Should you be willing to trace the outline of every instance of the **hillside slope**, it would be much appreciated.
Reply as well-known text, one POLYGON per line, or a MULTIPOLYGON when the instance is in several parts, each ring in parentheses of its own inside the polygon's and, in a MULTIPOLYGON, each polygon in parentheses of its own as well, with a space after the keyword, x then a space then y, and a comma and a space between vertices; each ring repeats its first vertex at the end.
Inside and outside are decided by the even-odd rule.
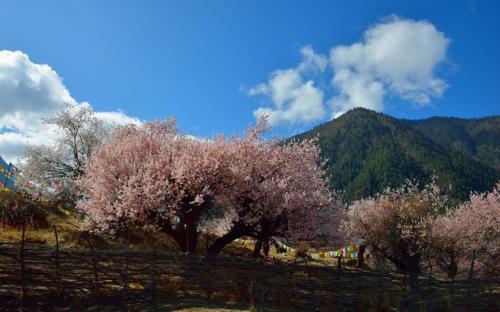
POLYGON ((344 191, 345 199, 349 201, 373 195, 388 186, 398 186, 406 179, 415 179, 425 183, 430 181, 432 175, 436 175, 440 186, 448 192, 451 197, 460 200, 465 199, 471 191, 485 191, 491 189, 500 176, 497 171, 467 156, 460 152, 438 144, 422 133, 409 126, 407 122, 365 109, 358 108, 350 111, 336 119, 319 126, 294 138, 298 139, 318 137, 323 157, 328 160, 326 169, 329 176, 329 182, 332 189, 340 189, 344 191))
POLYGON ((465 119, 445 117, 437 117, 421 120, 401 120, 407 125, 422 132, 436 143, 441 144, 458 151, 497 170, 500 170, 500 115, 476 119, 465 119))

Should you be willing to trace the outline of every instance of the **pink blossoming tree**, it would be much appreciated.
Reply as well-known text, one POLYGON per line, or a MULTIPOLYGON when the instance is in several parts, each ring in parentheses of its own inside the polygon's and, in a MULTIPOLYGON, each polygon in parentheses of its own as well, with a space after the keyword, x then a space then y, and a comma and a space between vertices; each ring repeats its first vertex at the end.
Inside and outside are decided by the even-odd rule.
POLYGON ((420 189, 417 184, 409 182, 400 187, 395 189, 388 189, 384 192, 374 197, 358 201, 352 204, 348 213, 348 221, 346 226, 351 236, 359 238, 368 246, 391 262, 400 270, 415 275, 421 272, 421 262, 430 245, 432 225, 436 216, 446 209, 446 198, 442 196, 436 184, 432 183, 420 189))
MULTIPOLYGON (((88 222, 97 229, 105 231, 119 231, 131 225, 148 226, 164 232, 175 240, 183 252, 195 252, 200 228, 209 225, 201 222, 214 215, 220 215, 225 222, 225 227, 218 226, 217 230, 224 229, 222 235, 209 249, 209 253, 216 254, 227 244, 242 236, 253 236, 264 242, 274 235, 289 237, 309 236, 318 228, 322 221, 317 218, 320 209, 325 209, 331 202, 319 163, 319 153, 313 142, 282 144, 260 138, 265 130, 265 120, 261 120, 257 126, 248 130, 244 137, 225 138, 221 137, 205 141, 179 135, 172 120, 165 122, 147 123, 141 127, 127 126, 117 131, 109 142, 96 150, 86 168, 86 175, 78 181, 85 197, 78 205, 86 213, 88 222)), ((332 214, 332 225, 336 220, 336 215, 332 214)))
POLYGON ((466 254, 468 249, 467 244, 463 241, 464 228, 462 223, 457 216, 457 211, 451 210, 444 215, 437 217, 432 226, 431 247, 429 252, 429 256, 432 261, 439 269, 447 274, 449 278, 453 280, 459 271, 459 264, 463 265, 466 258, 466 254))
POLYGON ((227 244, 236 238, 243 236, 249 236, 258 240, 253 254, 258 255, 262 247, 267 255, 271 237, 278 237, 296 242, 300 240, 309 240, 318 236, 328 237, 332 239, 338 236, 338 224, 342 214, 340 207, 328 190, 325 180, 325 174, 320 163, 319 150, 314 141, 292 142, 281 144, 273 140, 262 139, 265 128, 262 120, 255 128, 251 128, 243 138, 234 138, 230 145, 232 179, 228 188, 219 201, 230 213, 232 217, 230 229, 210 246, 209 253, 217 253, 227 244))
POLYGON ((458 272, 469 270, 471 276, 476 266, 481 274, 499 275, 500 271, 498 260, 500 256, 500 184, 498 184, 492 192, 479 194, 472 194, 469 200, 461 205, 456 209, 445 215, 437 218, 433 226, 433 246, 432 255, 439 267, 448 273, 449 277, 453 279, 458 272))
POLYGON ((196 248, 198 236, 197 228, 200 217, 205 211, 212 208, 215 195, 223 185, 228 165, 225 161, 226 142, 220 138, 209 143, 178 134, 173 121, 148 123, 141 127, 127 126, 117 131, 110 142, 97 149, 86 167, 86 176, 78 182, 86 198, 79 203, 80 208, 87 214, 88 220, 98 229, 106 231, 117 231, 131 224, 145 225, 157 228, 169 235, 176 241, 183 252, 193 252, 196 248))

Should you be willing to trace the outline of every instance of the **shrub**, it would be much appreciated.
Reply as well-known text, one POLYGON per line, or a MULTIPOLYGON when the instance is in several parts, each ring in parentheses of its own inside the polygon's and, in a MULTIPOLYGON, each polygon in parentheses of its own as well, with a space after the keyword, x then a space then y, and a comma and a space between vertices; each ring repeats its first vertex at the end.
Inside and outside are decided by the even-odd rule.
POLYGON ((32 200, 23 194, 15 192, 0 192, 0 226, 4 227, 8 226, 13 227, 20 227, 24 224, 30 228, 34 227, 39 228, 48 226, 47 215, 48 215, 43 207, 32 200))

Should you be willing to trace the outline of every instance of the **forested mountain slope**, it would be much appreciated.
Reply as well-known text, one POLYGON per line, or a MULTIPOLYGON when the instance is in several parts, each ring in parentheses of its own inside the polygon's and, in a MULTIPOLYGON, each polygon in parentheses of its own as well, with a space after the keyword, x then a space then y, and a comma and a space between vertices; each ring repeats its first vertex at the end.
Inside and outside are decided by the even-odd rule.
MULTIPOLYGON (((423 125, 416 122, 396 119, 384 114, 360 108, 348 112, 336 119, 292 138, 298 139, 318 137, 323 157, 328 160, 327 171, 331 188, 343 190, 345 199, 349 201, 373 195, 388 186, 398 186, 406 179, 415 179, 424 183, 429 181, 433 175, 437 176, 439 185, 452 197, 459 200, 465 199, 471 191, 483 191, 490 190, 500 178, 500 172, 468 156, 480 157, 475 154, 469 154, 457 149, 449 148, 450 144, 439 144, 424 133, 439 133, 444 137, 447 131, 433 132, 432 125, 423 125), (422 132, 416 129, 420 127, 425 129, 422 132)), ((446 142, 459 140, 461 135, 456 135, 457 139, 441 139, 446 142)), ((489 148, 498 150, 498 142, 489 148)))
POLYGON ((476 119, 465 119, 445 117, 437 117, 421 120, 401 120, 407 125, 422 132, 435 142, 460 152, 500 171, 500 115, 476 119))

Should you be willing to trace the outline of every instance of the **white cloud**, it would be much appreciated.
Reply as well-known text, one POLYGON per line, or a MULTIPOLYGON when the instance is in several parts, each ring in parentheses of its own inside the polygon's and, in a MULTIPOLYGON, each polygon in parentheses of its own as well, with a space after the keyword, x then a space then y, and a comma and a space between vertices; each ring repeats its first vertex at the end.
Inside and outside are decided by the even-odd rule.
POLYGON ((137 125, 141 124, 141 122, 139 118, 129 116, 124 113, 120 111, 116 112, 96 112, 96 117, 112 125, 116 125, 133 124, 137 125))
POLYGON ((375 80, 368 76, 358 75, 349 70, 342 69, 336 72, 332 81, 333 86, 340 90, 340 95, 334 97, 329 101, 333 116, 331 117, 336 118, 348 110, 357 107, 363 107, 378 111, 383 110, 384 85, 379 81, 375 80))
POLYGON ((411 102, 418 106, 424 106, 429 104, 432 98, 438 98, 442 96, 447 87, 446 82, 434 76, 437 66, 446 60, 446 53, 450 40, 430 23, 426 21, 417 21, 392 17, 371 27, 364 33, 362 41, 348 46, 338 46, 331 49, 329 58, 335 73, 331 83, 340 94, 332 98, 331 103, 333 113, 337 114, 354 107, 365 107, 379 111, 383 110, 383 101, 385 93, 411 102))
MULTIPOLYGON (((8 160, 14 161, 21 157, 26 144, 50 144, 54 137, 53 129, 43 124, 41 118, 48 117, 65 108, 66 104, 79 105, 90 105, 89 103, 76 101, 65 86, 60 77, 49 65, 33 63, 25 53, 17 51, 0 50, 0 154, 8 160)), ((108 122, 117 124, 141 122, 137 119, 130 117, 121 112, 97 112, 97 116, 108 122)))
POLYGON ((18 133, 12 132, 8 132, 0 134, 0 154, 5 160, 9 161, 13 161, 17 159, 23 152, 26 144, 30 143, 30 137, 26 135, 18 133))
POLYGON ((247 92, 250 96, 263 95, 268 96, 272 103, 272 107, 260 107, 254 111, 254 116, 257 117, 264 114, 269 116, 269 122, 271 125, 300 123, 304 124, 324 118, 325 113, 323 101, 323 91, 315 85, 313 80, 305 79, 306 75, 317 72, 322 72, 326 69, 328 62, 325 56, 316 54, 310 46, 306 46, 301 49, 302 61, 297 67, 281 70, 274 71, 266 84, 262 83, 250 88, 247 92))
POLYGON ((311 45, 306 45, 300 49, 303 58, 301 62, 298 67, 298 70, 302 72, 317 71, 324 72, 328 64, 328 59, 323 55, 315 53, 311 45))
POLYGON ((260 107, 253 112, 255 117, 264 114, 270 115, 271 125, 284 124, 307 123, 323 119, 327 111, 335 118, 352 108, 363 107, 382 112, 384 108, 384 99, 388 96, 410 102, 416 107, 428 106, 433 98, 440 98, 448 87, 447 83, 436 76, 436 68, 445 61, 450 40, 432 24, 427 21, 418 21, 391 16, 367 29, 360 41, 349 45, 336 46, 331 49, 329 59, 322 55, 315 53, 311 46, 307 45, 300 50, 302 57, 300 64, 293 68, 276 70, 272 73, 268 82, 259 84, 246 91, 250 96, 263 95, 269 98, 272 105, 268 107, 260 107), (320 74, 325 73, 329 63, 332 69, 331 89, 323 88, 314 79, 320 74), (327 93, 330 98, 326 108, 323 99, 327 93))

